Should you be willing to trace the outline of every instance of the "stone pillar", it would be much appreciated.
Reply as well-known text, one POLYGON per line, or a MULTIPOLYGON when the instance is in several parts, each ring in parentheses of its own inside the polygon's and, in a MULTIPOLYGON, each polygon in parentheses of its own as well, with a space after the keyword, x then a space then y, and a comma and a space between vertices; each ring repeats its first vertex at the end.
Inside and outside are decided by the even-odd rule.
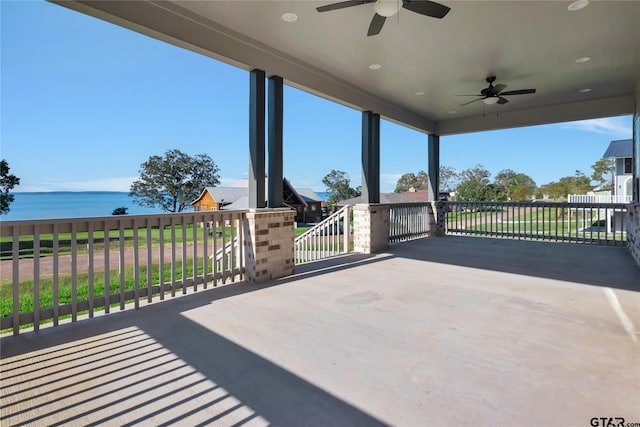
POLYGON ((367 254, 383 251, 388 248, 389 234, 389 206, 373 204, 356 204, 353 209, 354 217, 354 251, 367 254))
POLYGON ((294 273, 294 227, 295 211, 288 208, 278 209, 259 209, 248 212, 243 224, 244 236, 245 268, 245 276, 247 281, 257 283, 288 276, 294 273))
POLYGON ((627 204, 627 211, 625 229, 627 233, 627 242, 628 248, 632 256, 640 266, 640 203, 632 204, 627 204))
POLYGON ((446 234, 445 224, 446 220, 446 207, 444 203, 436 201, 431 202, 431 209, 429 213, 429 235, 432 237, 444 237, 446 234))

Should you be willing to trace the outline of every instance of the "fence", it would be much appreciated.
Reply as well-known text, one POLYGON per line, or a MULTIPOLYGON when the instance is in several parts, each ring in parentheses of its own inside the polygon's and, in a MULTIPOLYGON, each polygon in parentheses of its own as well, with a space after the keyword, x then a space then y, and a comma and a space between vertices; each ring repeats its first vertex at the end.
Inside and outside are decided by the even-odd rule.
POLYGON ((126 304, 132 302, 136 309, 144 298, 150 303, 156 297, 162 300, 167 295, 175 296, 177 292, 187 293, 187 288, 197 291, 200 284, 203 288, 242 278, 244 271, 242 251, 244 241, 241 224, 244 217, 244 211, 221 211, 150 215, 130 215, 88 218, 24 221, 5 221, 0 224, 1 254, 4 263, 11 259, 11 268, 2 268, 0 275, 0 329, 5 330, 11 328, 17 335, 21 325, 33 324, 34 330, 38 330, 42 322, 51 320, 56 327, 62 318, 70 317, 73 322, 84 312, 91 318, 98 309, 108 314, 114 306, 124 311, 126 304))
POLYGON ((429 228, 429 218, 432 208, 431 203, 403 203, 399 204, 389 204, 389 243, 394 243, 401 242, 416 238, 428 236, 430 231, 429 228))
POLYGON ((631 196, 617 195, 585 195, 569 194, 568 197, 568 203, 631 203, 631 196))
POLYGON ((299 264, 318 260, 350 252, 352 243, 351 216, 352 211, 350 206, 345 206, 298 237, 294 239, 295 263, 299 264))
POLYGON ((474 235, 521 239, 543 240, 601 244, 619 246, 626 246, 625 216, 627 208, 625 204, 581 203, 548 203, 544 202, 526 203, 504 202, 441 202, 446 214, 446 234, 474 235))

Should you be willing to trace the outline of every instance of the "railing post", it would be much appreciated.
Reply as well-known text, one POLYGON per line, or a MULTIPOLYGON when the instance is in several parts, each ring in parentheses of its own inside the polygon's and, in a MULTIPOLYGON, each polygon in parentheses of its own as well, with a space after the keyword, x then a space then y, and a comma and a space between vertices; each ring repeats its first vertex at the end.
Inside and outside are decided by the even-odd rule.
POLYGON ((257 283, 288 276, 294 273, 294 225, 295 211, 285 208, 278 208, 274 209, 252 209, 247 213, 243 222, 244 246, 246 281, 257 283))
POLYGON ((387 249, 389 242, 389 206, 376 204, 358 204, 353 207, 354 213, 354 251, 367 254, 378 252, 387 249))
POLYGON ((446 204, 441 201, 432 201, 431 204, 431 209, 428 214, 429 220, 429 225, 430 235, 437 237, 444 237, 446 234, 446 204))

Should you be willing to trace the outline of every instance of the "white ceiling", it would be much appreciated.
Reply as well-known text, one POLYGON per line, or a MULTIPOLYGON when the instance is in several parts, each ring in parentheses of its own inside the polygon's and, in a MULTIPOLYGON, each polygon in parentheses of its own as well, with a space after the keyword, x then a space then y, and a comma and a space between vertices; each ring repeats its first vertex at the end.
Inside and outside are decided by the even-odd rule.
POLYGON ((271 75, 280 75, 291 85, 356 108, 380 113, 383 117, 429 133, 449 134, 634 113, 635 94, 640 86, 640 1, 593 1, 584 9, 573 12, 568 10, 569 1, 439 1, 452 9, 442 20, 419 15, 403 8, 397 16, 388 18, 381 33, 371 37, 365 36, 373 13, 373 3, 319 14, 314 8, 334 1, 243 1, 79 1, 59 3, 247 69, 261 68, 271 75), (537 88, 536 94, 507 97, 510 103, 500 106, 485 106, 481 101, 465 106, 459 105, 474 98, 455 96, 476 93, 487 86, 484 78, 493 75, 510 90, 537 88), (296 13, 298 20, 289 24, 280 18, 284 12, 296 13), (576 64, 576 59, 586 56, 593 58, 588 62, 576 64), (369 70, 369 64, 382 64, 380 70, 369 70))

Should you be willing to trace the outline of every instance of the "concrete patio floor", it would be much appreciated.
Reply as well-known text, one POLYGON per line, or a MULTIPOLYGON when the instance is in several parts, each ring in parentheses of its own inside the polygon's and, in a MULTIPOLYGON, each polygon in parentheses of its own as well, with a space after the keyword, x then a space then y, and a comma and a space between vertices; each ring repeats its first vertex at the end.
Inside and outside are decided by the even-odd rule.
POLYGON ((456 237, 417 240, 391 247, 389 251, 374 256, 354 255, 298 267, 296 276, 262 285, 239 283, 203 291, 139 309, 1 339, 2 399, 1 425, 310 425, 397 425, 402 426, 451 425, 556 425, 589 426, 592 417, 624 417, 627 422, 640 422, 640 270, 624 248, 456 237))

